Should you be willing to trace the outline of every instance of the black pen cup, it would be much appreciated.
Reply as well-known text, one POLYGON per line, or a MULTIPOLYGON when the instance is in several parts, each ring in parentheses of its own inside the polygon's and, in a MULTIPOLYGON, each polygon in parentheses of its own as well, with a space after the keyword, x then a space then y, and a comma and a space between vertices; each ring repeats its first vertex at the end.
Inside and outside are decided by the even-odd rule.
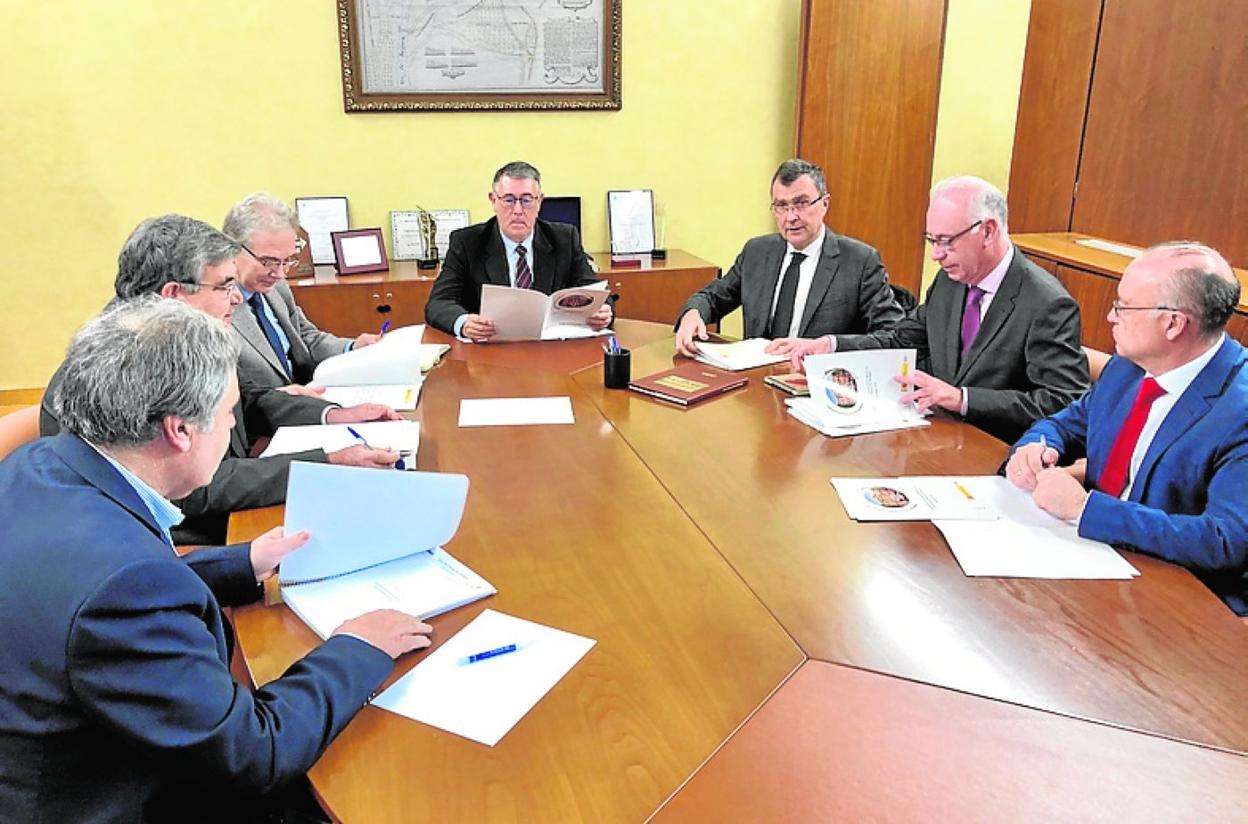
POLYGON ((603 366, 604 387, 615 389, 626 389, 630 383, 631 375, 631 351, 626 349, 615 351, 608 351, 604 353, 603 366))

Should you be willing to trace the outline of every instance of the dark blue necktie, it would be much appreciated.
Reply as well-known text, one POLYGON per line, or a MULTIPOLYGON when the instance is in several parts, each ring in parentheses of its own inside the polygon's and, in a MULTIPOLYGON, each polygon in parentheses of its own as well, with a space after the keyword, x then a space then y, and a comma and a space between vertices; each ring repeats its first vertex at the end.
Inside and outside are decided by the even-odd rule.
POLYGON ((286 375, 289 379, 291 371, 289 360, 281 341, 275 329, 269 321, 263 306, 263 297, 259 292, 255 292, 247 299, 257 322, 275 353, 286 375))

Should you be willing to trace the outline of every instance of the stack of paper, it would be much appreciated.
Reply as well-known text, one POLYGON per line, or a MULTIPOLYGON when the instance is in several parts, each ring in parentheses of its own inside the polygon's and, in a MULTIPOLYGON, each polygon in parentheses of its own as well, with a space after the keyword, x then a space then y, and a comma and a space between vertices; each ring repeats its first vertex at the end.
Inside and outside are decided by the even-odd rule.
POLYGON ((350 430, 359 434, 368 446, 389 449, 399 453, 405 469, 415 469, 420 437, 420 423, 413 421, 382 421, 363 423, 292 426, 279 427, 260 457, 296 453, 319 448, 327 453, 362 444, 350 430))
POLYGON ((414 385, 384 384, 326 387, 321 396, 324 400, 346 407, 366 403, 379 403, 399 411, 410 411, 416 408, 423 383, 423 378, 414 385))
POLYGON ((762 338, 753 338, 729 343, 715 343, 697 342, 698 354, 695 359, 706 364, 731 371, 739 371, 789 361, 789 356, 768 354, 763 350, 772 342, 762 338))
POLYGON ((912 405, 900 403, 904 389, 893 377, 910 374, 915 358, 915 349, 852 352, 810 356, 803 360, 810 391, 809 398, 796 398, 785 401, 790 415, 826 435, 835 437, 926 426, 931 425, 912 405))

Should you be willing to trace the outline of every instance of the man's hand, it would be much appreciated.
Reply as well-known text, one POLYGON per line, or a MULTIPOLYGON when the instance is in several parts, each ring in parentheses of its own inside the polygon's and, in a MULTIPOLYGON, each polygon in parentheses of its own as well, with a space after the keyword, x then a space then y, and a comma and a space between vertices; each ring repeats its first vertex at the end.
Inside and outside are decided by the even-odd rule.
POLYGON ((913 386, 914 390, 904 393, 899 400, 903 403, 915 403, 917 410, 922 413, 934 407, 939 407, 954 413, 960 413, 962 401, 962 390, 917 369, 907 376, 894 376, 894 381, 904 386, 913 386))
POLYGON ((327 453, 328 462, 336 465, 353 466, 369 468, 392 468, 399 458, 399 453, 386 449, 377 448, 358 444, 333 452, 327 453))
POLYGON ((337 424, 377 421, 385 421, 402 420, 402 416, 389 406, 376 403, 364 403, 349 407, 331 409, 326 414, 326 423, 337 424))
POLYGON ((831 343, 827 336, 813 339, 796 337, 777 338, 769 343, 764 350, 766 354, 787 355, 790 359, 790 364, 793 372, 804 372, 803 360, 806 356, 816 354, 823 354, 831 352, 831 343))
POLYGON ((587 318, 586 321, 590 328, 596 331, 606 328, 611 322, 613 318, 613 310, 610 304, 604 302, 600 308, 592 315, 587 318))
POLYGON ((379 342, 382 338, 382 334, 368 333, 362 333, 354 339, 351 349, 359 349, 379 342))
POLYGON ((285 537, 282 527, 275 527, 253 540, 250 546, 250 560, 258 582, 265 580, 273 574, 284 556, 305 544, 310 538, 310 533, 304 530, 285 537))
POLYGON ((1062 520, 1075 521, 1081 514, 1087 498, 1090 494, 1071 474, 1060 468, 1048 468, 1040 471, 1036 477, 1033 499, 1041 509, 1062 520))
POLYGON ((1038 475, 1044 470, 1055 466, 1059 458, 1057 450, 1034 441, 1017 449, 1010 458, 1006 470, 1006 478, 1016 486, 1028 491, 1035 491, 1038 475))
POLYGON ((361 639, 381 650, 394 659, 412 650, 425 648, 431 645, 432 627, 411 615, 392 609, 382 609, 363 614, 340 625, 331 635, 347 634, 361 639))
POLYGON ((324 387, 314 387, 297 384, 291 384, 278 388, 278 390, 292 396, 300 396, 318 398, 325 392, 324 387))
POLYGON ((696 340, 708 341, 707 326, 696 309, 690 309, 682 317, 675 336, 676 349, 681 354, 694 358, 699 352, 696 340))
POLYGON ((461 329, 461 336, 478 343, 487 341, 497 334, 497 328, 492 320, 481 315, 475 314, 469 314, 461 329))

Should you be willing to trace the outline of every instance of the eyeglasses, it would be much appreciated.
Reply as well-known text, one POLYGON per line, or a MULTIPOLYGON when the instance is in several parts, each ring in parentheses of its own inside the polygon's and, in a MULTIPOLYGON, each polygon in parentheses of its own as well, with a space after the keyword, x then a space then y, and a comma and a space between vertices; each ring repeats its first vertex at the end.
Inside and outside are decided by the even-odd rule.
POLYGON ((511 195, 499 195, 495 194, 495 201, 501 203, 508 210, 514 209, 516 205, 520 205, 523 210, 527 210, 532 209, 539 199, 535 196, 531 195, 525 195, 518 197, 511 195))
POLYGON ((178 282, 181 286, 188 287, 187 291, 193 293, 205 289, 213 291, 229 293, 233 291, 236 287, 236 279, 232 277, 220 283, 215 284, 184 282, 178 282))
POLYGON ((956 241, 982 224, 982 219, 976 221, 966 228, 950 236, 933 236, 928 234, 924 234, 924 240, 934 247, 942 247, 946 249, 951 248, 956 241))
POLYGON ((302 251, 306 244, 300 238, 296 243, 296 255, 284 259, 268 256, 264 256, 258 255, 245 245, 241 244, 242 248, 261 265, 269 271, 275 271, 280 268, 282 271, 287 271, 299 263, 299 259, 298 252, 302 251))
POLYGON ((1121 313, 1131 311, 1154 310, 1165 311, 1184 312, 1179 308, 1166 305, 1146 306, 1128 306, 1122 304, 1116 300, 1111 303, 1110 315, 1117 317, 1121 317, 1121 313))
POLYGON ((822 201, 828 196, 824 195, 812 200, 805 197, 799 197, 790 202, 782 201, 773 201, 770 205, 771 210, 777 215, 783 215, 791 211, 801 212, 822 201))

